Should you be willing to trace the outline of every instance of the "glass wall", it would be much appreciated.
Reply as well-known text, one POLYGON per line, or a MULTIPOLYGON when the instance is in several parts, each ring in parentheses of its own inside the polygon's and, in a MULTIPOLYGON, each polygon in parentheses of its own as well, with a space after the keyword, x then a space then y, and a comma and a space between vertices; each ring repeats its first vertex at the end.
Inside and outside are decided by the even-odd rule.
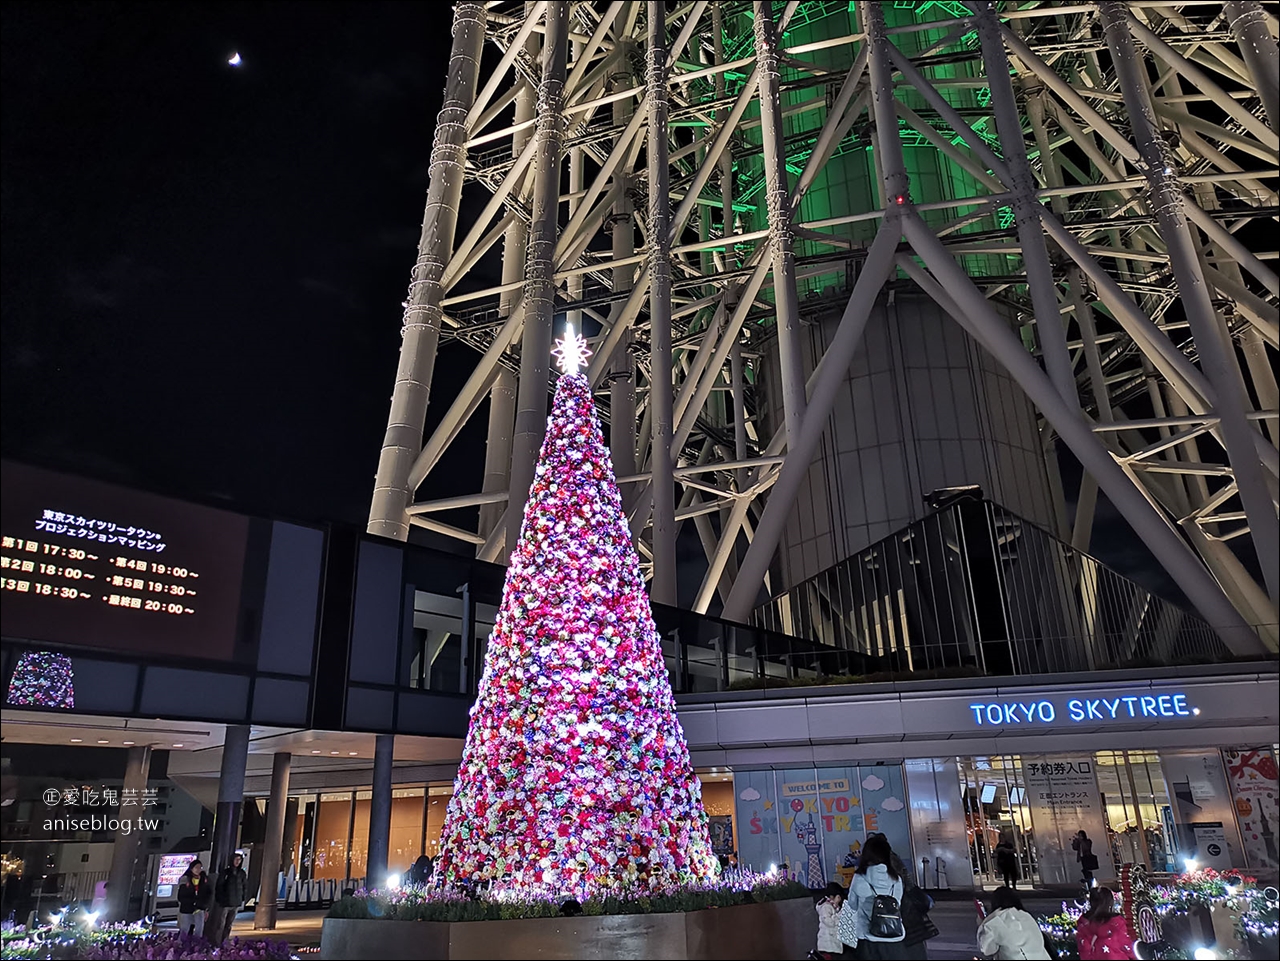
POLYGON ((1182 658, 1221 660, 1227 652, 1211 628, 1197 617, 1160 598, 1026 520, 987 500, 968 500, 946 507, 788 590, 752 613, 752 624, 862 655, 893 671, 956 671, 993 675, 1091 670, 1122 665, 1170 663, 1182 658))
MULTIPOLYGON (((1071 840, 1084 829, 1100 862, 1097 880, 1111 882, 1122 863, 1145 864, 1153 874, 1182 869, 1185 857, 1219 869, 1274 870, 1277 781, 1274 748, 1221 751, 1106 751, 1085 754, 999 755, 908 760, 904 764, 814 769, 746 771, 717 768, 698 771, 716 853, 762 868, 787 862, 799 873, 808 873, 815 848, 820 864, 816 873, 831 877, 846 869, 868 832, 884 832, 904 858, 916 855, 912 868, 929 887, 992 888, 1004 882, 1006 868, 1013 865, 1020 886, 1078 884, 1080 868, 1071 840)), ((297 879, 363 879, 366 867, 370 792, 366 789, 297 797, 292 864, 285 867, 297 879)), ((420 854, 437 857, 452 782, 398 786, 393 792, 388 869, 403 874, 420 854)))
MULTIPOLYGON (((370 789, 302 796, 291 800, 299 810, 293 824, 293 862, 282 867, 294 879, 363 879, 366 874, 371 793, 370 789)), ((421 854, 437 857, 448 803, 452 796, 454 786, 449 782, 393 789, 388 859, 388 874, 404 874, 421 854)), ((711 820, 717 853, 730 854, 735 850, 736 836, 732 774, 725 769, 700 774, 705 808, 711 820)))
MULTIPOLYGON (((964 818, 950 814, 950 786, 931 776, 911 779, 911 806, 931 814, 912 830, 927 835, 916 839, 917 846, 942 848, 945 838, 964 830, 976 887, 991 888, 1004 883, 1011 867, 1020 883, 1047 887, 1082 884, 1086 871, 1080 851, 1089 849, 1099 862, 1091 874, 1099 883, 1112 883, 1123 864, 1139 864, 1155 875, 1185 870, 1187 862, 1217 870, 1252 870, 1264 875, 1277 867, 1276 845, 1268 830, 1276 811, 1278 790, 1275 754, 1271 748, 1222 750, 1214 749, 1161 752, 1139 750, 1040 755, 1006 755, 954 758, 964 818), (1089 846, 1080 850, 1076 838, 1083 830, 1089 846)), ((905 762, 909 771, 922 764, 949 767, 953 759, 905 762)))

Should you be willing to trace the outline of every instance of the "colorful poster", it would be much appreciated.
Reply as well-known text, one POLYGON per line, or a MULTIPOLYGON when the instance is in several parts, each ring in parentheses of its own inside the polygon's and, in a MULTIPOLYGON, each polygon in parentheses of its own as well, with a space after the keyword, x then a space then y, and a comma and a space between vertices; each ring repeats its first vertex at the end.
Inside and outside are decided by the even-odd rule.
POLYGON ((784 868, 814 889, 825 886, 830 880, 839 880, 840 867, 853 867, 869 832, 884 833, 905 864, 911 864, 910 831, 901 766, 893 765, 735 773, 735 792, 740 836, 738 840, 740 862, 757 870, 784 868))
POLYGON ((726 856, 732 854, 735 849, 734 842, 732 817, 728 815, 711 815, 708 819, 713 852, 718 856, 726 856))
MULTIPOLYGON (((1237 819, 1222 751, 1214 750, 1194 752, 1160 752, 1161 766, 1172 806, 1179 843, 1178 866, 1189 857, 1207 865, 1211 858, 1202 851, 1197 832, 1199 826, 1217 825, 1225 836, 1220 839, 1215 835, 1212 843, 1226 845, 1226 867, 1243 868, 1246 862, 1237 825, 1237 819)), ((1223 863, 1220 856, 1212 856, 1219 863, 1223 863)))
POLYGON ((1092 854, 1098 858, 1099 866, 1094 873, 1099 880, 1106 881, 1115 877, 1115 867, 1109 849, 1108 834, 1092 755, 1056 756, 1023 756, 1022 765, 1027 801, 1031 809, 1041 881, 1046 884, 1075 884, 1083 878, 1083 870, 1071 841, 1083 830, 1092 844, 1092 854))
POLYGON ((1256 750, 1227 750, 1225 754, 1236 816, 1249 867, 1274 871, 1280 867, 1280 852, 1277 848, 1276 832, 1280 816, 1280 800, 1278 796, 1278 775, 1276 757, 1270 749, 1256 750))

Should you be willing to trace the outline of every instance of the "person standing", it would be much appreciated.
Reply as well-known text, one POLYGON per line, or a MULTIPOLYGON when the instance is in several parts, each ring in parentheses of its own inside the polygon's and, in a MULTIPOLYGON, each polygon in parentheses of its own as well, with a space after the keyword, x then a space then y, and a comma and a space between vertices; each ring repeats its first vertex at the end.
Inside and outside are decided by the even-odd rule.
POLYGON ((214 944, 221 944, 229 937, 238 911, 247 898, 248 877, 243 867, 243 856, 237 852, 233 858, 231 864, 224 868, 218 878, 215 891, 215 901, 218 909, 211 939, 214 944))
POLYGON ((934 904, 932 898, 916 884, 911 870, 906 867, 896 852, 891 852, 890 866, 903 882, 903 892, 901 903, 901 915, 904 932, 903 945, 907 956, 918 961, 928 961, 927 941, 938 936, 940 931, 928 915, 934 904))
POLYGON ((1089 908, 1078 920, 1076 930, 1076 940, 1081 961, 1112 961, 1116 959, 1136 959, 1134 937, 1125 918, 1116 911, 1114 891, 1104 886, 1091 889, 1089 895, 1089 908))
POLYGON ((1017 882, 1020 878, 1020 872, 1016 850, 1008 835, 1002 835, 1001 839, 995 849, 996 866, 1000 873, 1004 884, 1008 888, 1016 890, 1017 882))
POLYGON ((901 911, 904 886, 901 876, 892 867, 892 849, 883 835, 871 835, 865 843, 842 914, 850 913, 856 941, 854 957, 866 961, 909 959, 904 943, 905 932, 901 911))
POLYGON ((978 929, 978 945, 981 954, 1002 961, 1047 961, 1051 956, 1045 944, 1044 934, 1034 917, 1025 910, 1018 894, 1009 886, 1002 886, 993 891, 991 912, 980 923, 978 929))
POLYGON ((1076 858, 1082 873, 1082 879, 1086 886, 1093 886, 1094 872, 1098 870, 1099 862, 1093 851, 1093 843, 1084 830, 1079 830, 1077 834, 1072 840, 1072 847, 1076 854, 1076 858))
POLYGON ((195 858, 189 865, 187 870, 180 878, 177 894, 178 906, 178 931, 198 937, 203 937, 206 917, 212 900, 211 884, 200 860, 195 858))

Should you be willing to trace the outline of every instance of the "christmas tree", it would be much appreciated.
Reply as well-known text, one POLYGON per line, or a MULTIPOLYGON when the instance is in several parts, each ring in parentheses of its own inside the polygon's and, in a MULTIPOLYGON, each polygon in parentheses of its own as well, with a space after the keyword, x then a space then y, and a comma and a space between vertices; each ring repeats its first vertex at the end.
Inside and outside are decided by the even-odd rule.
POLYGON ((74 709, 73 669, 71 659, 64 655, 47 652, 27 652, 20 657, 9 686, 7 700, 8 705, 33 707, 74 709))
POLYGON ((442 835, 438 872, 450 883, 492 882, 496 889, 545 892, 584 899, 609 893, 645 894, 688 884, 718 873, 698 780, 693 772, 635 550, 632 546, 610 460, 598 425, 588 379, 577 371, 587 352, 584 340, 570 330, 556 351, 562 370, 518 542, 512 557, 442 835))

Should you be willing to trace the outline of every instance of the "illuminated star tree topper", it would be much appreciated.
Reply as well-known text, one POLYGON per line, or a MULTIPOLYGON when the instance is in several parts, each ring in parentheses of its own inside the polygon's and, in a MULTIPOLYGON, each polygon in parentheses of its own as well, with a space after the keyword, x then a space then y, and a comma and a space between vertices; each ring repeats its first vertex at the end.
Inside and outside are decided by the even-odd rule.
POLYGON ((492 883, 497 890, 585 899, 613 894, 650 895, 701 882, 718 874, 699 782, 693 770, 636 553, 594 407, 591 385, 582 370, 588 353, 585 340, 570 328, 554 350, 562 370, 517 544, 512 555, 445 824, 436 874, 450 884, 492 883))
POLYGON ((586 339, 580 334, 575 331, 573 326, 570 322, 566 327, 565 336, 556 341, 556 346, 552 353, 557 359, 558 365, 562 372, 568 375, 578 374, 585 367, 586 361, 591 355, 586 339))

